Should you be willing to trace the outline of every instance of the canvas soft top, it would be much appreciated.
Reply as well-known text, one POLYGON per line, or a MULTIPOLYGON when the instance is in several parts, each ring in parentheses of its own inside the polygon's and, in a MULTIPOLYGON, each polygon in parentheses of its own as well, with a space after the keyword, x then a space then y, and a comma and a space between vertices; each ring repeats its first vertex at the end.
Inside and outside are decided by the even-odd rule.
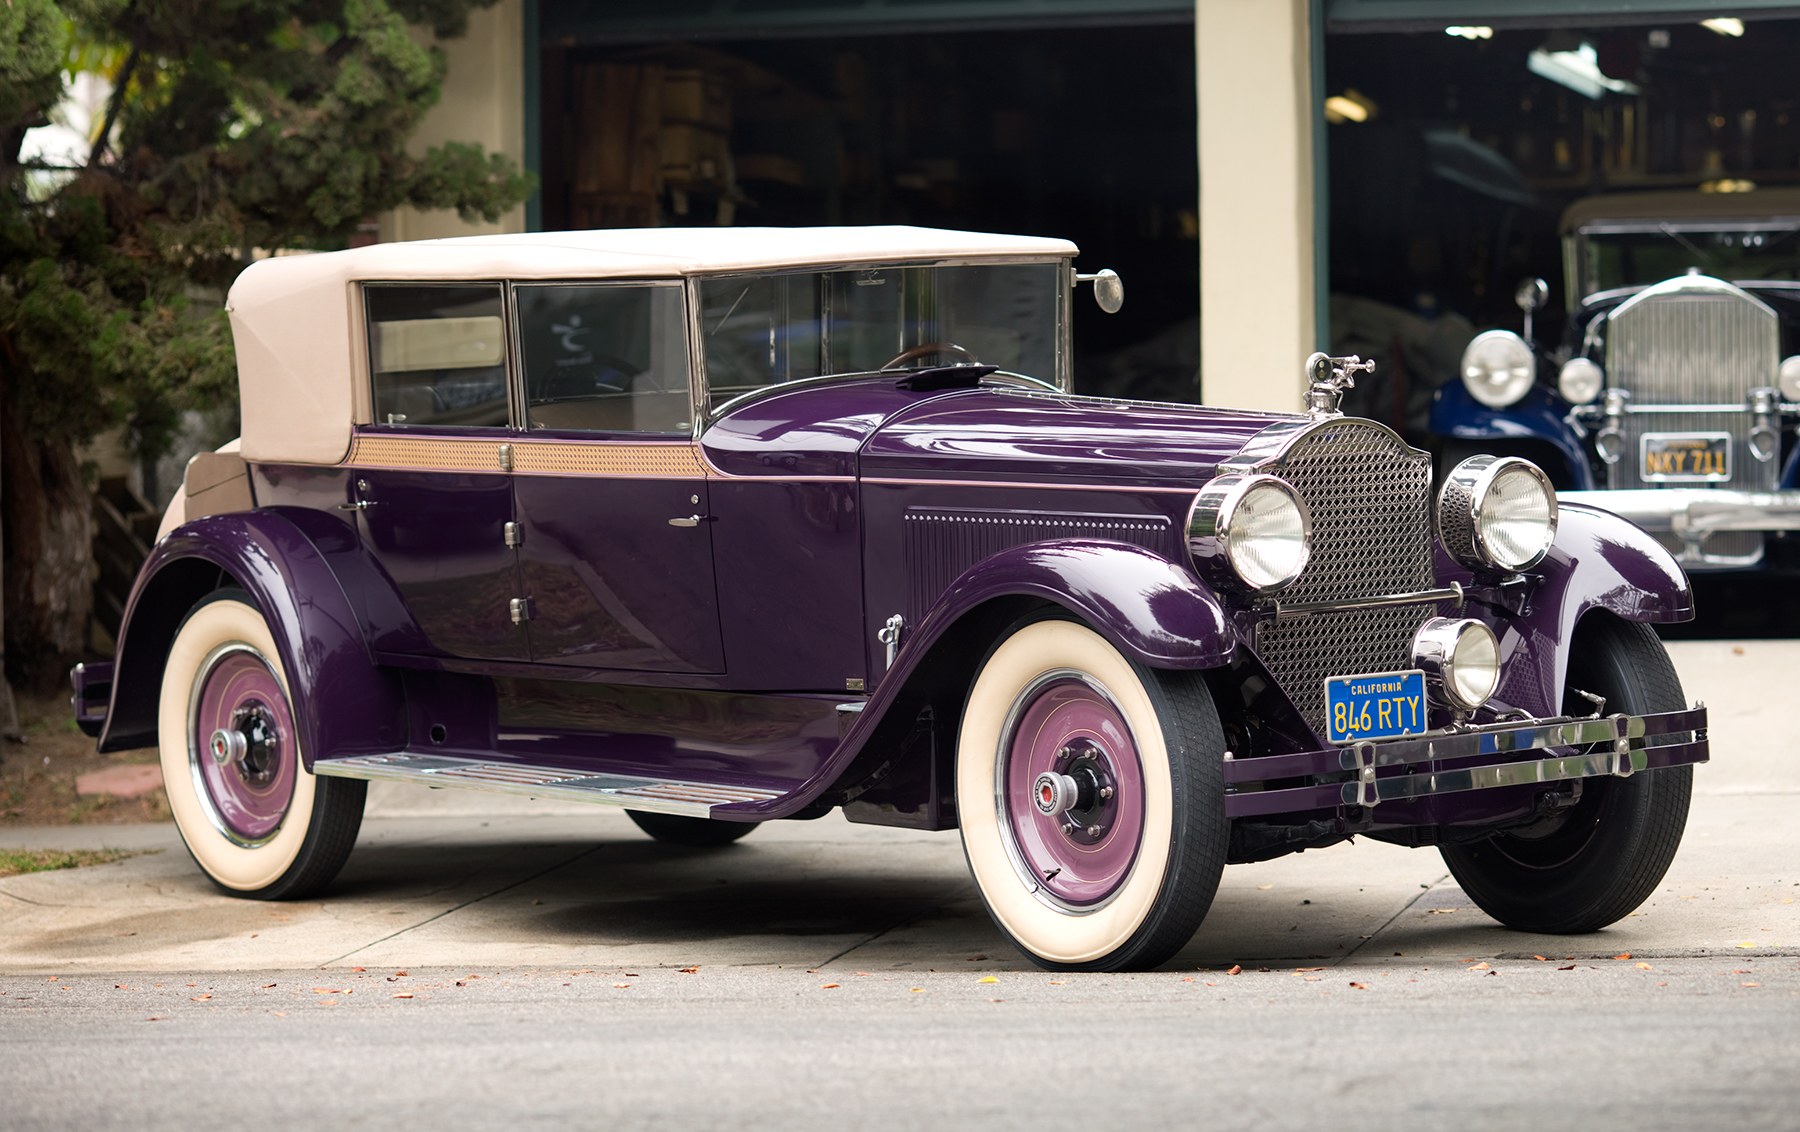
POLYGON ((496 235, 377 245, 338 252, 279 256, 251 264, 231 287, 227 304, 236 349, 243 417, 243 457, 253 462, 337 463, 346 455, 364 373, 357 285, 368 281, 672 278, 748 271, 960 259, 1047 259, 1072 257, 1078 249, 1066 240, 894 226, 810 228, 658 228, 496 235))
POLYGON ((1596 223, 1612 221, 1653 223, 1660 220, 1678 223, 1709 220, 1736 221, 1784 218, 1800 220, 1800 188, 1760 188, 1746 193, 1705 193, 1694 191, 1663 191, 1605 194, 1584 198, 1567 207, 1562 217, 1561 232, 1566 235, 1596 223))

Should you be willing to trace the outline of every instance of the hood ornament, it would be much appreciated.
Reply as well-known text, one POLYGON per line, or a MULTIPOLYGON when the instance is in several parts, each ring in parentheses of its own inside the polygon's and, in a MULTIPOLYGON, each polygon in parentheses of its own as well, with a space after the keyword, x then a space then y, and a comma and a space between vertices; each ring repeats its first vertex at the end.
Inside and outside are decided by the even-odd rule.
POLYGON ((1312 416, 1325 416, 1341 414, 1340 404, 1343 394, 1354 386, 1356 372, 1373 372, 1375 365, 1374 360, 1364 361, 1358 356, 1332 357, 1322 352, 1315 352, 1307 360, 1304 368, 1310 386, 1305 394, 1306 411, 1312 416))

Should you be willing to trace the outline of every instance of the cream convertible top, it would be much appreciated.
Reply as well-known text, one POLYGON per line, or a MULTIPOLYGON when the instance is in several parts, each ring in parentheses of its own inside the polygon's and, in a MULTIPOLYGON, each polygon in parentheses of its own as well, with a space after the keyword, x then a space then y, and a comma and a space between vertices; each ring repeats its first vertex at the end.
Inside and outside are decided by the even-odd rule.
POLYGON ((1071 258, 1078 250, 1069 241, 904 227, 840 227, 836 228, 667 228, 487 236, 379 245, 347 251, 266 259, 247 267, 230 290, 227 303, 235 344, 242 405, 242 456, 252 462, 339 463, 346 455, 365 371, 356 286, 361 281, 673 278, 710 273, 979 257, 1071 258))

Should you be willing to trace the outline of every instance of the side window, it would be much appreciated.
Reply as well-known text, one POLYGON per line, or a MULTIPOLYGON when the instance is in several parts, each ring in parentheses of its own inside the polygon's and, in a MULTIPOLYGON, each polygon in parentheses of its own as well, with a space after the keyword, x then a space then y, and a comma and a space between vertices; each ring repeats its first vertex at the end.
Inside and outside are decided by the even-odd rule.
POLYGON ((676 434, 689 432, 692 420, 682 286, 670 284, 515 284, 529 429, 676 434))
POLYGON ((504 427, 509 424, 502 289, 498 284, 470 285, 371 285, 364 286, 375 423, 412 426, 504 427))

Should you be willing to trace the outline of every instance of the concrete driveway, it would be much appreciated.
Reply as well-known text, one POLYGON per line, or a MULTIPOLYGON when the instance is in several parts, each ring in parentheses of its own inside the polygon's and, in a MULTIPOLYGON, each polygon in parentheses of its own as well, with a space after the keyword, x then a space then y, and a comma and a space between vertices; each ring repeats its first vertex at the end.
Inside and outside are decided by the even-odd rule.
MULTIPOLYGON (((377 784, 357 850, 327 900, 275 904, 224 897, 202 878, 170 826, 18 827, 0 830, 0 845, 28 848, 126 848, 144 853, 106 866, 0 879, 0 974, 37 974, 377 967, 564 967, 600 970, 693 965, 878 971, 1028 968, 989 923, 967 875, 956 834, 927 834, 852 825, 833 817, 806 823, 774 823, 726 850, 686 851, 650 842, 620 812, 377 784)), ((1230 870, 1205 924, 1172 968, 1355 963, 1360 966, 1490 958, 1800 956, 1800 825, 1793 818, 1800 773, 1792 738, 1800 641, 1702 642, 1671 645, 1688 696, 1712 707, 1713 763, 1697 769, 1695 801, 1684 845, 1662 887, 1640 911, 1605 932, 1585 937, 1541 937, 1501 930, 1470 904, 1434 853, 1364 841, 1230 870)))

